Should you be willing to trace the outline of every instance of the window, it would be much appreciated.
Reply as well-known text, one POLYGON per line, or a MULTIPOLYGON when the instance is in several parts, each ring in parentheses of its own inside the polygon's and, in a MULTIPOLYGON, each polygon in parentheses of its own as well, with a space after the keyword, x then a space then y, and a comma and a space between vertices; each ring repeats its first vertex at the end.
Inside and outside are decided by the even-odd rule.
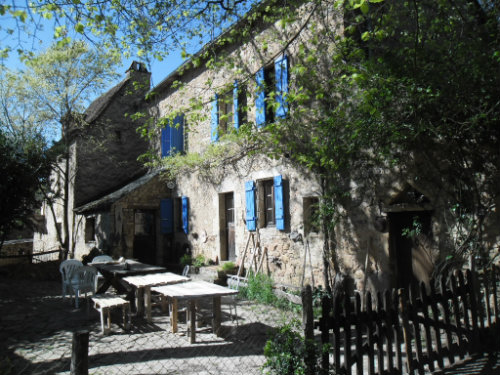
POLYGON ((184 115, 182 114, 175 117, 171 126, 169 121, 168 125, 161 129, 161 157, 171 156, 178 152, 184 152, 184 130, 185 122, 184 115))
POLYGON ((304 231, 306 235, 310 233, 318 233, 320 228, 319 217, 319 197, 303 197, 303 215, 304 231))
POLYGON ((273 180, 266 180, 262 182, 262 191, 263 195, 262 204, 262 212, 264 213, 263 218, 264 218, 263 222, 263 226, 270 226, 275 225, 275 220, 274 191, 274 185, 273 180))
POLYGON ((260 228, 267 227, 275 227, 279 230, 285 230, 284 200, 283 189, 283 180, 281 174, 271 179, 259 180, 256 185, 253 180, 245 183, 246 209, 246 215, 247 229, 251 231, 255 230, 257 226, 257 221, 260 228))
POLYGON ((258 127, 262 127, 267 123, 273 123, 276 119, 286 117, 288 110, 288 105, 286 101, 286 96, 288 92, 288 57, 284 55, 275 60, 274 64, 269 66, 264 67, 259 70, 256 75, 257 92, 256 103, 256 123, 258 127), (271 103, 274 99, 275 103, 271 103))
POLYGON ((221 135, 227 133, 231 128, 238 129, 241 123, 245 121, 244 109, 246 105, 246 96, 244 88, 235 80, 232 90, 229 90, 224 93, 215 95, 212 101, 211 120, 211 141, 216 143, 221 135))
POLYGON ((93 217, 87 217, 85 221, 85 241, 86 243, 95 241, 95 218, 93 217))

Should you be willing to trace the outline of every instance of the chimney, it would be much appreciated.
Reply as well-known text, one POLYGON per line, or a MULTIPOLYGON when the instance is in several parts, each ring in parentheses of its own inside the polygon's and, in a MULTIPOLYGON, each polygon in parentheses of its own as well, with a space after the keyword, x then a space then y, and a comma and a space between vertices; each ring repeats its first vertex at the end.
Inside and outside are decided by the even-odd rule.
POLYGON ((151 74, 147 69, 144 63, 135 61, 134 60, 128 69, 127 68, 126 75, 126 79, 132 78, 132 77, 144 84, 144 85, 148 90, 150 87, 150 80, 151 74))

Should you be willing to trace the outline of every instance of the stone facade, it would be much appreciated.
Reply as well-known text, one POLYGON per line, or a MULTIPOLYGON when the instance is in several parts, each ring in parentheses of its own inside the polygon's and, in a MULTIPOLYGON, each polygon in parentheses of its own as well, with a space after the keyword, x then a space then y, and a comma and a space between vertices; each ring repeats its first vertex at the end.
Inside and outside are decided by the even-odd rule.
MULTIPOLYGON (((61 240, 68 239, 70 257, 81 258, 95 245, 94 241, 85 240, 85 233, 94 232, 96 228, 88 229, 89 225, 95 226, 96 222, 93 218, 74 214, 75 208, 117 189, 146 171, 136 158, 147 150, 147 143, 137 135, 136 130, 140 124, 129 116, 140 110, 145 94, 150 88, 149 83, 150 73, 145 70, 143 65, 134 62, 127 72, 126 78, 92 103, 83 115, 83 124, 74 124, 70 127, 69 138, 68 160, 62 155, 58 161, 58 166, 51 175, 51 189, 54 202, 51 206, 45 201, 41 210, 44 224, 34 235, 34 252, 50 251, 61 247, 61 240), (66 233, 64 222, 64 212, 67 208, 68 233, 66 233), (68 197, 66 205, 64 201, 66 184, 68 197)), ((105 242, 100 245, 109 246, 105 242)))

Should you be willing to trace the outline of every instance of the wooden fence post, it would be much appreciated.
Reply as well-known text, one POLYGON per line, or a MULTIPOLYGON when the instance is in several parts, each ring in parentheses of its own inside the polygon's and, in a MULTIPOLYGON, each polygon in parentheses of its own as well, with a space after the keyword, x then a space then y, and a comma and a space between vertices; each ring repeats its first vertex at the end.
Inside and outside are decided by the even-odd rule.
POLYGON ((409 323, 407 307, 408 299, 407 293, 405 289, 399 289, 398 292, 399 302, 400 306, 400 310, 402 321, 403 335, 405 347, 407 367, 407 373, 413 375, 414 373, 413 354, 412 350, 411 339, 411 335, 409 323))
POLYGON ((89 332, 84 330, 73 332, 72 347, 72 353, 70 371, 70 375, 88 375, 88 354, 89 336, 89 332))
POLYGON ((311 285, 307 284, 302 290, 301 292, 303 311, 303 327, 305 339, 306 351, 305 359, 306 371, 306 375, 313 375, 315 372, 315 362, 316 364, 314 345, 314 319, 313 312, 312 289, 311 285))

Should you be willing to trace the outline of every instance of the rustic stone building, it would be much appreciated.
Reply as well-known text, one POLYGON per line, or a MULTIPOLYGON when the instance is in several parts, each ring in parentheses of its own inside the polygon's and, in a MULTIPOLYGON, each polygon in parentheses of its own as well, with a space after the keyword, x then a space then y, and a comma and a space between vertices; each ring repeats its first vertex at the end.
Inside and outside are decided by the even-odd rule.
MULTIPOLYGON (((282 26, 281 22, 244 19, 205 47, 150 91, 149 99, 142 100, 144 92, 138 93, 141 103, 157 123, 156 138, 147 146, 168 162, 179 155, 198 155, 206 160, 173 176, 154 169, 140 177, 131 179, 143 170, 134 161, 147 148, 135 132, 136 123, 122 120, 123 107, 138 105, 132 97, 118 96, 128 79, 110 91, 90 107, 87 116, 94 124, 110 122, 117 130, 96 126, 107 136, 114 135, 116 147, 102 148, 103 154, 99 156, 84 138, 78 138, 72 146, 71 161, 76 175, 71 193, 74 230, 71 234, 74 257, 80 257, 95 246, 116 257, 123 256, 175 268, 183 254, 200 255, 215 262, 232 261, 250 266, 251 254, 244 251, 258 236, 263 256, 261 265, 278 282, 295 285, 307 282, 323 283, 325 237, 314 220, 316 206, 323 193, 318 176, 291 163, 286 152, 271 158, 259 153, 251 153, 251 144, 238 158, 230 151, 243 147, 230 137, 251 127, 257 138, 260 130, 298 108, 289 108, 286 98, 289 88, 294 85, 292 71, 302 43, 314 35, 314 31, 301 27, 300 20, 317 17, 316 27, 330 27, 342 31, 342 20, 327 9, 321 12, 310 3, 303 3, 294 10, 301 15, 296 22, 282 26), (243 28, 251 29, 250 38, 240 40, 232 32, 243 28), (127 161, 127 165, 114 169, 108 160, 127 161), (274 96, 276 105, 268 106, 270 96, 274 96)), ((359 290, 406 286, 414 280, 429 282, 449 234, 443 196, 423 180, 412 179, 393 170, 379 170, 375 178, 353 177, 349 182, 350 196, 343 205, 342 219, 336 227, 336 267, 352 279, 351 287, 359 290)), ((48 233, 35 236, 36 249, 48 248, 55 243, 54 230, 48 229, 48 233)), ((147 75, 139 66, 129 74, 147 75)), ((47 228, 55 227, 45 209, 47 228)))
POLYGON ((58 166, 51 175, 51 192, 54 203, 50 205, 45 201, 41 210, 43 217, 43 224, 40 229, 34 236, 34 253, 59 248, 64 240, 68 239, 70 256, 80 258, 92 248, 96 246, 106 251, 110 251, 112 240, 108 237, 108 220, 92 214, 84 215, 74 215, 75 208, 105 195, 130 182, 146 172, 142 164, 137 161, 138 156, 147 151, 147 143, 137 135, 136 130, 139 124, 128 116, 140 110, 145 94, 150 88, 150 74, 142 64, 134 62, 127 71, 126 78, 91 104, 84 113, 82 123, 72 123, 68 133, 69 145, 67 156, 61 155, 58 160, 58 166), (64 210, 67 210, 67 232, 64 223, 64 210))

